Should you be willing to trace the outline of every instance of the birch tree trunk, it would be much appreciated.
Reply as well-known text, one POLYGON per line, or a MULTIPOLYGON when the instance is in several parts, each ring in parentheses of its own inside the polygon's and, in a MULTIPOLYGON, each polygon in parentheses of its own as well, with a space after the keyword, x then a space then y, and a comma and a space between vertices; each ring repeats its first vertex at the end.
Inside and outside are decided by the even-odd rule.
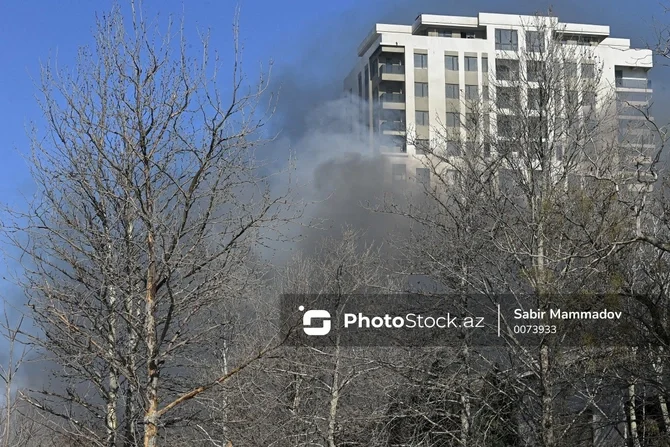
POLYGON ((628 425, 629 443, 630 447, 642 447, 639 439, 637 417, 635 409, 636 407, 636 389, 635 384, 631 382, 627 388, 627 395, 626 410, 628 425))

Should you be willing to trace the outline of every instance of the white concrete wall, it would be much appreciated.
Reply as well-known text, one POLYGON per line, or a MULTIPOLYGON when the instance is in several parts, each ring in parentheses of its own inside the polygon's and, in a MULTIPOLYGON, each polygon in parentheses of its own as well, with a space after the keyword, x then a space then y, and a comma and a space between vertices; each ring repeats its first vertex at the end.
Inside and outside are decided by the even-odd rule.
MULTIPOLYGON (((581 33, 605 38, 598 46, 575 46, 580 50, 592 52, 598 65, 602 68, 601 88, 612 88, 615 83, 615 67, 639 67, 624 70, 624 78, 640 78, 646 76, 645 70, 652 67, 652 55, 650 50, 640 49, 630 49, 630 40, 609 37, 609 26, 598 25, 560 23, 557 18, 513 15, 480 13, 477 17, 463 17, 422 15, 410 26, 377 24, 371 34, 367 36, 359 49, 361 53, 358 62, 347 79, 346 85, 357 93, 357 75, 369 61, 370 56, 381 45, 405 47, 405 65, 406 121, 408 129, 415 129, 414 62, 414 50, 428 51, 429 110, 431 128, 430 139, 437 137, 433 127, 444 125, 446 113, 444 52, 457 52, 459 59, 459 87, 463 92, 465 85, 465 70, 464 59, 465 53, 476 53, 478 57, 477 80, 480 94, 482 87, 481 59, 483 53, 488 56, 489 73, 493 73, 497 57, 516 59, 526 50, 525 30, 533 29, 538 22, 543 26, 577 34, 581 33), (433 26, 451 26, 462 29, 486 27, 487 39, 468 39, 413 35, 422 25, 433 26), (518 32, 519 53, 495 50, 495 28, 513 29, 518 32)), ((414 153, 413 146, 409 146, 405 157, 412 160, 414 153)), ((465 105, 461 104, 461 113, 465 114, 465 105)))

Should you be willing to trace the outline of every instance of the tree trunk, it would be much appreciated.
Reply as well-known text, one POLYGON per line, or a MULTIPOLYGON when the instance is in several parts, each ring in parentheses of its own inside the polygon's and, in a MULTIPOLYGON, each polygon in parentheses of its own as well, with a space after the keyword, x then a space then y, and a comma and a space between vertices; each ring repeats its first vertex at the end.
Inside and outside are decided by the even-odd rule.
MULTIPOLYGON (((128 291, 124 301, 124 311, 127 319, 128 345, 127 356, 126 360, 127 364, 127 369, 133 376, 128 378, 125 400, 125 422, 124 447, 135 447, 137 444, 137 434, 135 425, 137 420, 137 408, 135 400, 140 395, 137 389, 135 373, 137 375, 137 354, 139 339, 139 335, 136 325, 141 321, 140 309, 135 302, 141 291, 134 281, 133 273, 129 264, 126 274, 130 282, 127 287, 128 291)), ((128 257, 131 256, 133 243, 134 231, 134 227, 130 216, 126 216, 126 248, 128 257)))
MULTIPOLYGON (((10 447, 11 431, 10 432, 11 425, 12 408, 11 393, 11 381, 7 380, 5 386, 6 387, 5 392, 5 427, 4 440, 3 447, 10 447)), ((11 356, 8 363, 10 367, 14 367, 11 363, 11 356)))
MULTIPOLYGON (((134 385, 130 384, 127 385, 125 407, 125 422, 124 443, 124 447, 135 447, 137 444, 137 434, 135 428, 135 424, 137 413, 137 409, 134 400, 136 397, 134 385)), ((132 365, 129 366, 135 367, 134 356, 132 359, 132 365)))
MULTIPOLYGON (((109 389, 107 395, 107 399, 105 419, 106 427, 106 435, 105 444, 109 447, 115 447, 117 442, 118 418, 117 414, 119 393, 119 378, 120 372, 115 362, 117 345, 117 313, 116 309, 117 301, 117 292, 115 286, 111 284, 107 286, 109 315, 108 319, 107 342, 107 359, 109 367, 108 378, 108 383, 109 389)), ((107 243, 107 261, 109 267, 112 261, 111 255, 112 249, 111 243, 107 243)), ((109 233, 107 228, 105 228, 106 235, 109 239, 109 233)), ((113 280, 109 277, 108 282, 113 280)))
POLYGON ((553 406, 552 387, 550 377, 550 366, 549 349, 547 345, 542 345, 540 352, 540 368, 542 400, 542 436, 543 446, 548 447, 554 447, 556 444, 554 436, 553 406))
MULTIPOLYGON (((117 415, 119 391, 119 371, 113 362, 110 362, 109 368, 108 379, 109 388, 107 397, 106 414, 106 435, 105 444, 109 447, 115 447, 117 441, 118 419, 117 415)), ((114 359, 116 346, 116 323, 117 319, 115 311, 112 311, 109 317, 108 346, 108 352, 107 354, 109 359, 114 359)), ((116 304, 115 289, 110 285, 109 290, 110 295, 109 304, 112 310, 116 304)))
MULTIPOLYGON (((670 431, 670 414, 669 414, 667 401, 665 397, 665 390, 661 388, 658 392, 658 397, 659 405, 663 422, 663 426, 662 431, 667 435, 670 431)), ((659 347, 657 352, 655 364, 656 382, 660 384, 664 383, 663 378, 663 348, 659 347)))
MULTIPOLYGON (((551 377, 552 373, 551 369, 550 354, 550 350, 543 339, 539 352, 540 358, 541 404, 541 417, 542 443, 544 447, 555 447, 553 411, 553 389, 551 377)), ((538 294, 542 308, 547 308, 547 275, 545 262, 544 223, 544 218, 542 214, 543 200, 543 196, 541 192, 539 195, 531 199, 532 214, 537 226, 534 235, 536 247, 535 274, 535 289, 538 294)), ((544 188, 547 188, 548 177, 544 172, 542 179, 544 188)))
POLYGON ((145 306, 146 330, 145 334, 148 354, 147 365, 148 380, 146 393, 147 407, 145 414, 144 447, 157 447, 158 431, 158 421, 159 417, 158 410, 159 403, 158 390, 158 386, 160 371, 158 363, 158 346, 155 310, 156 312, 156 284, 155 269, 154 236, 152 230, 148 231, 147 244, 149 260, 149 265, 147 271, 146 301, 145 306))
MULTIPOLYGON (((461 432, 460 441, 460 445, 463 447, 467 447, 469 444, 470 422, 471 405, 468 393, 467 386, 462 389, 460 397, 460 428, 461 432)), ((467 350, 467 347, 463 349, 467 350)))
MULTIPOLYGON (((469 397, 470 363, 470 352, 469 347, 470 339, 466 329, 461 329, 463 347, 461 351, 461 359, 465 372, 465 386, 461 386, 461 391, 459 400, 460 406, 460 446, 465 447, 469 446, 471 411, 471 405, 469 397)), ((462 271, 461 286, 463 293, 461 301, 463 317, 467 316, 468 296, 465 292, 467 285, 468 270, 467 266, 462 266, 462 271)), ((466 225, 465 233, 469 234, 469 229, 466 225)))
POLYGON ((340 385, 339 381, 340 363, 340 340, 338 335, 336 340, 335 355, 335 363, 331 388, 330 399, 329 421, 328 428, 328 434, 327 438, 329 447, 336 447, 335 436, 338 404, 340 395, 339 394, 339 389, 340 385))
POLYGON ((635 399, 636 395, 635 384, 631 382, 628 386, 627 391, 628 391, 627 408, 627 412, 628 428, 629 436, 628 443, 630 447, 641 447, 638 435, 638 430, 637 419, 635 411, 635 399))

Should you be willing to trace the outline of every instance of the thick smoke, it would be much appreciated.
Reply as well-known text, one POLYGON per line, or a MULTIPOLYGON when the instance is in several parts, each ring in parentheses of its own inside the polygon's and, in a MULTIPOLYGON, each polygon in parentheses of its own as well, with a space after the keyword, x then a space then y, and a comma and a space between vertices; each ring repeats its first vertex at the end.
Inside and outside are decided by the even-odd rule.
MULTIPOLYGON (((326 18, 313 26, 304 28, 304 44, 297 63, 286 66, 279 65, 274 82, 281 90, 274 126, 280 137, 269 148, 272 154, 282 154, 290 149, 296 156, 297 176, 303 185, 302 197, 317 202, 307 210, 309 217, 323 220, 323 230, 336 231, 344 225, 350 225, 382 235, 402 224, 371 212, 364 204, 377 201, 384 193, 382 164, 358 136, 358 129, 346 125, 355 109, 347 98, 343 99, 343 80, 356 62, 356 48, 376 22, 410 24, 420 13, 475 16, 480 12, 532 15, 552 13, 564 22, 578 22, 610 25, 611 36, 630 38, 634 47, 652 47, 658 40, 653 24, 655 17, 660 17, 661 7, 650 7, 643 11, 631 4, 621 6, 630 10, 628 16, 618 9, 614 12, 606 1, 584 2, 568 0, 553 8, 550 2, 530 0, 455 2, 441 0, 405 1, 396 0, 376 9, 367 9, 365 15, 346 10, 342 15, 326 18), (628 21, 626 17, 636 17, 636 21, 628 21)), ((665 123, 670 115, 666 100, 668 95, 663 81, 668 69, 658 61, 651 77, 654 83, 654 102, 652 111, 658 123, 665 123)), ((319 232, 308 232, 313 238, 319 232)))

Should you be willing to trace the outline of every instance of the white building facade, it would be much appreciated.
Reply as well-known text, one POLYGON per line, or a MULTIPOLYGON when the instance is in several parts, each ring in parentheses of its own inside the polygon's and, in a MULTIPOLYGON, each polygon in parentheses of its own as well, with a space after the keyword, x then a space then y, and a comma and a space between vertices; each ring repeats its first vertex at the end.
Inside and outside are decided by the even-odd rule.
POLYGON ((617 100, 623 104, 619 112, 622 123, 641 118, 639 113, 628 113, 630 106, 648 106, 651 96, 651 85, 647 75, 653 65, 651 49, 631 49, 629 39, 611 38, 609 26, 563 23, 554 17, 544 17, 481 13, 476 17, 420 15, 412 25, 377 24, 359 46, 357 63, 344 82, 345 93, 350 94, 353 100, 359 98, 360 116, 353 117, 361 122, 362 136, 370 141, 371 150, 391 157, 395 177, 415 175, 414 169, 421 169, 416 162, 423 152, 417 146, 429 144, 439 136, 435 129, 459 125, 467 113, 465 100, 477 96, 489 100, 489 82, 500 78, 497 72, 502 62, 516 59, 537 44, 537 39, 560 39, 560 44, 587 47, 599 62, 599 87, 616 93, 617 100), (541 29, 561 32, 537 32, 541 29), (403 174, 401 165, 407 169, 403 174))

